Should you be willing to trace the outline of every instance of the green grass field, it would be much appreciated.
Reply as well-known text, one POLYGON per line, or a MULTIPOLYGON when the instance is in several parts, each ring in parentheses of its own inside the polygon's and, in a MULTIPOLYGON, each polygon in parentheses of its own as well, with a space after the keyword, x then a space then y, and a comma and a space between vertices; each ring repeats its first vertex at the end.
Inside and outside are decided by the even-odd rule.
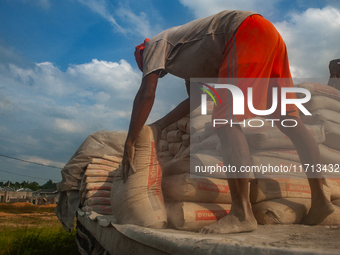
POLYGON ((54 207, 35 206, 24 203, 19 206, 15 204, 0 204, 0 255, 10 254, 12 255, 16 254, 35 255, 46 254, 51 255, 56 254, 60 255, 77 254, 77 249, 75 239, 76 231, 74 230, 69 233, 62 228, 61 224, 53 213, 54 207))

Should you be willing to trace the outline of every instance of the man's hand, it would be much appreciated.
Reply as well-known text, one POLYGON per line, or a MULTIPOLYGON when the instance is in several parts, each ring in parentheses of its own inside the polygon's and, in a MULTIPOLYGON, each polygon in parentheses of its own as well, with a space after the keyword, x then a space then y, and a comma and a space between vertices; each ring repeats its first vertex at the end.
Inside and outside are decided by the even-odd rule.
POLYGON ((125 144, 123 157, 122 162, 122 178, 124 182, 124 184, 127 180, 129 175, 130 169, 131 168, 134 174, 136 171, 135 167, 133 163, 135 148, 131 143, 126 142, 125 144))

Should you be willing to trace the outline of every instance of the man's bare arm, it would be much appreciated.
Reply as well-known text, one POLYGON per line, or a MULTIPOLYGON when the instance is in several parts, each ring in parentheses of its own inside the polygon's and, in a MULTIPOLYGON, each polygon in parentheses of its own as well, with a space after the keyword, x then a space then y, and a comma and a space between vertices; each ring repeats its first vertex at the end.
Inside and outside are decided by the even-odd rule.
MULTIPOLYGON (((134 173, 136 172, 133 163, 134 144, 140 132, 148 117, 152 107, 154 101, 158 78, 158 72, 152 73, 144 77, 141 87, 137 94, 134 102, 132 115, 127 139, 125 145, 123 159, 123 178, 125 182, 127 180, 130 166, 134 173)), ((189 97, 183 101, 174 109, 165 116, 151 125, 154 125, 160 130, 171 124, 176 122, 186 116, 190 113, 190 102, 192 99, 191 105, 194 109, 199 106, 200 102, 200 94, 198 89, 193 91, 190 96, 190 82, 186 80, 186 84, 187 92, 189 97)))
POLYGON ((124 182, 127 180, 129 172, 130 166, 134 173, 136 171, 133 162, 134 149, 134 145, 138 137, 140 132, 144 125, 151 111, 154 102, 156 89, 158 80, 158 71, 146 75, 143 79, 139 90, 134 100, 131 118, 129 129, 127 137, 125 144, 122 164, 123 166, 123 174, 122 172, 124 182))

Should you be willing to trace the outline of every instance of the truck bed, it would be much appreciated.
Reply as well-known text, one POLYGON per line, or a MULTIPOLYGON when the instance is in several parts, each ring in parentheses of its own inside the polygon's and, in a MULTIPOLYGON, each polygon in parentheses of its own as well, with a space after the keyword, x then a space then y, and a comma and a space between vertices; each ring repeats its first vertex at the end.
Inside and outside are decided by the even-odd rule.
POLYGON ((134 225, 124 225, 116 224, 113 216, 106 216, 95 213, 84 213, 78 209, 77 220, 102 247, 104 251, 102 254, 182 254, 211 254, 215 255, 224 254, 273 254, 278 255, 285 254, 340 254, 340 227, 322 226, 309 226, 293 224, 289 225, 259 225, 255 231, 249 233, 231 234, 217 234, 203 235, 198 233, 169 229, 154 229, 142 227, 134 225))

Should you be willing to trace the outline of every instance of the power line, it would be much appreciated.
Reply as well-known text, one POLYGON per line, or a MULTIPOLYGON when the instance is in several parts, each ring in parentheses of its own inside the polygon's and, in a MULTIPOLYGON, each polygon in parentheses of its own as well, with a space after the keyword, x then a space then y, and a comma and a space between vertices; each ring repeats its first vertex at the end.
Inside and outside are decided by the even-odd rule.
POLYGON ((51 180, 49 179, 43 178, 30 176, 21 174, 14 173, 0 169, 1 172, 3 172, 15 175, 26 177, 37 179, 46 180, 51 180))
POLYGON ((21 159, 5 155, 1 154, 0 155, 2 157, 4 157, 20 161, 27 163, 35 164, 38 165, 52 168, 61 169, 62 169, 62 168, 50 165, 47 165, 31 161, 21 159))

